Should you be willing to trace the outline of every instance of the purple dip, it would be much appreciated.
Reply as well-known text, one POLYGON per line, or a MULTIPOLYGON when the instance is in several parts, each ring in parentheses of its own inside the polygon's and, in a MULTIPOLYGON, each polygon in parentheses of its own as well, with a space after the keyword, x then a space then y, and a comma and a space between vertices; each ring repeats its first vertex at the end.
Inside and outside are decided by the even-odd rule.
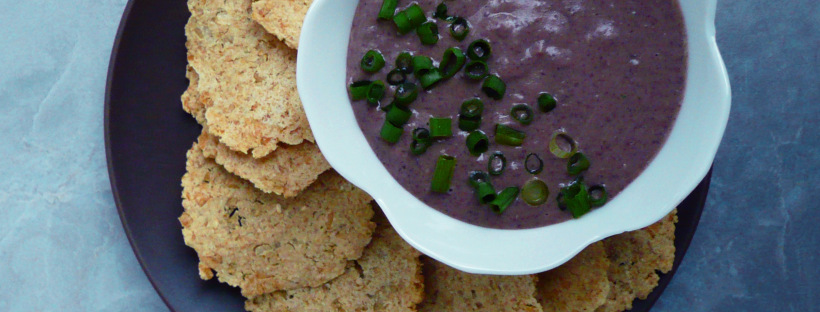
MULTIPOLYGON (((575 178, 566 173, 566 161, 549 153, 548 145, 552 132, 562 129, 578 141, 580 150, 590 159, 591 168, 583 174, 587 185, 604 184, 612 198, 637 177, 657 153, 668 136, 680 108, 685 81, 686 45, 682 13, 676 0, 574 0, 446 1, 449 15, 464 16, 473 27, 468 37, 459 43, 450 36, 447 22, 436 20, 441 35, 438 44, 423 47, 414 31, 400 37, 392 21, 376 21, 382 0, 360 0, 353 23, 348 53, 347 83, 362 80, 385 80, 386 73, 393 69, 396 56, 405 51, 428 56, 439 62, 445 49, 456 46, 466 51, 469 43, 477 39, 486 39, 491 42, 493 54, 487 62, 491 73, 497 74, 506 82, 507 90, 503 100, 492 100, 480 91, 480 83, 463 78, 463 71, 419 96, 409 107, 414 111, 398 144, 387 144, 378 134, 386 116, 384 112, 361 101, 352 102, 356 118, 371 147, 393 177, 407 190, 430 206, 454 218, 483 227, 511 229, 540 227, 568 220, 572 215, 559 209, 555 200, 560 188, 575 178), (468 172, 475 170, 487 171, 488 156, 495 151, 504 152, 508 165, 502 175, 490 178, 497 192, 511 185, 520 187, 534 177, 524 169, 523 162, 528 153, 535 152, 544 160, 544 170, 535 176, 547 183, 551 195, 545 204, 533 207, 518 199, 501 215, 493 214, 487 206, 480 204, 467 180, 468 172), (462 101, 479 96, 485 104, 481 128, 490 138, 490 150, 478 157, 471 156, 464 143, 468 133, 457 129, 458 112, 462 101), (433 144, 423 155, 415 156, 410 153, 411 131, 419 127, 429 128, 427 121, 431 117, 453 117, 453 137, 433 144), (430 182, 437 158, 443 154, 456 156, 457 163, 448 194, 430 192, 430 182), (501 123, 526 132, 527 137, 521 147, 502 146, 493 142, 495 123, 501 123), (387 65, 379 72, 371 75, 360 69, 360 58, 370 49, 382 51, 387 65), (531 125, 521 125, 509 116, 510 107, 519 103, 528 103, 536 112, 531 125), (537 111, 536 100, 540 92, 550 92, 558 101, 557 108, 548 114, 537 111)), ((417 3, 430 17, 441 0, 421 0, 417 3)), ((389 104, 393 91, 389 88, 381 105, 389 104)), ((402 0, 398 12, 411 3, 402 0)))

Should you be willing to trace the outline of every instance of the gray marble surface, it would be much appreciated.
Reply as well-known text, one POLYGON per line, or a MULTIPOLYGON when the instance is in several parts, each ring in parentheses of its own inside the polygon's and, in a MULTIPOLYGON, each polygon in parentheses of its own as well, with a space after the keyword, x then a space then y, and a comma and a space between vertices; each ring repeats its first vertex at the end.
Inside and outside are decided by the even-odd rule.
MULTIPOLYGON (((103 100, 108 59, 125 0, 0 0, 0 179, 0 311, 167 311, 138 265, 125 236, 113 202, 106 169, 103 136, 103 100)), ((820 215, 820 194, 817 190, 820 174, 820 0, 765 1, 761 0, 721 0, 716 21, 718 40, 730 73, 733 92, 733 108, 725 139, 718 153, 708 203, 692 245, 672 283, 656 305, 655 311, 818 311, 820 304, 820 215)))

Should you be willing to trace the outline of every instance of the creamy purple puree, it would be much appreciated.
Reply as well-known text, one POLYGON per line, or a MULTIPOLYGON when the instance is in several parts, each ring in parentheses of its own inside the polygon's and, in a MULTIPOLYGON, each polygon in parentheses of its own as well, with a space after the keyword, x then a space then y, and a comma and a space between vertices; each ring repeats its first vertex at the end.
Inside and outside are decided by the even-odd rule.
MULTIPOLYGON (((376 20, 383 0, 360 0, 353 23, 348 54, 347 84, 361 80, 385 80, 398 54, 405 51, 428 56, 439 62, 445 49, 455 46, 465 51, 469 43, 477 39, 486 39, 492 44, 492 55, 487 62, 491 73, 499 75, 507 84, 506 95, 500 100, 492 100, 480 91, 480 83, 463 78, 463 71, 419 96, 409 107, 414 112, 397 144, 389 144, 379 137, 386 113, 362 101, 353 101, 353 107, 357 120, 371 147, 389 172, 404 188, 430 206, 452 217, 476 225, 493 228, 531 228, 562 222, 572 217, 557 207, 556 198, 560 188, 575 178, 566 173, 566 159, 559 159, 549 152, 548 143, 553 132, 562 129, 578 141, 578 148, 590 158, 591 166, 583 175, 587 185, 604 184, 611 199, 626 187, 651 161, 665 141, 679 111, 685 82, 686 48, 682 14, 676 0, 576 0, 446 1, 449 14, 466 18, 472 26, 469 36, 459 43, 450 36, 447 21, 437 20, 441 38, 434 46, 423 46, 415 32, 399 36, 392 21, 376 20), (508 164, 502 175, 490 178, 497 192, 511 185, 520 187, 534 176, 524 169, 523 162, 528 153, 535 152, 544 160, 544 170, 535 176, 548 184, 551 197, 541 206, 529 206, 520 197, 500 215, 491 212, 487 205, 480 204, 467 180, 468 172, 475 170, 487 171, 488 156, 495 151, 504 152, 508 164), (465 144, 466 132, 457 128, 458 113, 462 101, 479 96, 485 104, 481 128, 490 138, 490 149, 478 157, 470 156, 465 144), (413 128, 429 128, 427 121, 431 117, 453 117, 453 137, 434 143, 423 155, 416 156, 409 153, 413 128), (454 156, 457 162, 449 193, 441 194, 429 191, 437 157, 443 154, 454 156), (513 147, 496 144, 493 140, 496 122, 527 132, 523 146, 513 147), (362 56, 370 49, 382 51, 387 65, 378 73, 368 74, 359 67, 362 56), (536 111, 531 125, 521 125, 509 116, 510 108, 517 103, 527 103, 536 111), (558 106, 550 113, 538 112, 536 100, 540 92, 550 92, 558 100, 558 106)), ((432 13, 441 0, 417 1, 432 22, 432 13)), ((388 105, 394 92, 391 87, 380 104, 388 105)), ((400 0, 397 12, 411 4, 400 0)))

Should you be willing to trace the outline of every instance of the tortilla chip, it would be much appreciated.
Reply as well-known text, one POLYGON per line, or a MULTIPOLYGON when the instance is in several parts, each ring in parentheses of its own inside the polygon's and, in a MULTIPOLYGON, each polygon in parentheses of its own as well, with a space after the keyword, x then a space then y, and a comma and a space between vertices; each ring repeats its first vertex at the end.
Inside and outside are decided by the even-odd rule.
POLYGON ((605 303, 611 287, 607 275, 610 264, 603 243, 599 242, 589 246, 568 262, 552 270, 539 274, 539 279, 536 296, 545 312, 582 311, 593 311, 605 303))
POLYGON ((269 32, 285 42, 290 47, 296 49, 298 48, 300 33, 304 18, 313 0, 254 0, 253 7, 253 19, 263 26, 269 32))

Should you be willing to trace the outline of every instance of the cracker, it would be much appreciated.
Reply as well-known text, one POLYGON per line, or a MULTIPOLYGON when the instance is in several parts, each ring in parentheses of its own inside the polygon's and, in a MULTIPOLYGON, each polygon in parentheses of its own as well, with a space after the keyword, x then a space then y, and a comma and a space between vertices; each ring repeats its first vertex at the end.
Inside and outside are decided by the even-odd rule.
POLYGON ((212 277, 215 271, 219 280, 233 286, 240 287, 244 296, 253 296, 278 290, 320 285, 344 273, 348 261, 359 258, 364 248, 368 243, 375 226, 370 220, 373 214, 369 196, 333 172, 322 174, 317 181, 296 197, 288 199, 259 191, 248 182, 229 173, 213 161, 204 157, 197 145, 188 151, 187 172, 182 178, 184 211, 180 218, 185 243, 197 251, 200 262, 200 276, 206 279, 212 277))
POLYGON ((198 85, 199 77, 195 70, 189 65, 186 68, 186 77, 189 81, 189 86, 180 98, 183 106, 183 110, 192 115, 200 125, 205 125, 205 106, 203 102, 208 99, 201 98, 198 89, 198 85))
POLYGON ((525 311, 529 312, 542 311, 541 307, 534 296, 537 277, 533 275, 507 276, 483 275, 465 273, 449 267, 431 258, 423 257, 423 263, 425 287, 425 300, 417 307, 420 312, 435 312, 492 311, 525 311))
POLYGON ((294 145, 307 140, 312 142, 313 138, 297 92, 295 76, 296 52, 268 33, 251 19, 251 0, 189 0, 188 5, 191 15, 185 29, 187 39, 188 61, 198 76, 197 87, 201 103, 205 106, 205 119, 210 132, 231 149, 244 153, 250 153, 256 158, 262 158, 277 148, 279 142, 294 145))
POLYGON ((605 304, 595 311, 621 311, 631 309, 634 298, 645 299, 657 285, 659 278, 657 272, 667 273, 672 269, 675 255, 674 232, 677 219, 676 211, 674 211, 661 220, 654 224, 640 230, 624 233, 604 240, 604 244, 611 263, 608 272, 608 278, 611 284, 610 292, 605 304))
POLYGON ((305 288, 287 291, 282 291, 255 297, 245 302, 245 308, 252 312, 283 311, 308 311, 323 312, 334 311, 338 312, 347 311, 381 311, 388 312, 415 311, 415 305, 422 300, 423 286, 419 253, 405 242, 401 238, 383 217, 375 219, 378 225, 371 242, 365 249, 361 258, 350 262, 344 274, 324 285, 313 288, 305 288))
POLYGON ((282 145, 274 152, 262 158, 256 159, 249 155, 230 150, 227 146, 219 142, 217 138, 207 132, 206 127, 198 139, 198 145, 205 157, 213 159, 228 171, 253 183, 256 188, 268 193, 273 193, 287 197, 293 197, 314 182, 321 173, 331 168, 315 144, 307 142, 296 145, 282 145))
POLYGON ((539 279, 536 296, 545 312, 572 311, 593 311, 605 303, 610 289, 610 284, 606 274, 610 264, 603 243, 599 242, 589 246, 568 262, 552 270, 539 274, 539 279))
POLYGON ((313 0, 254 0, 253 7, 253 19, 263 26, 269 32, 285 42, 290 47, 297 49, 302 25, 306 14, 313 0))

